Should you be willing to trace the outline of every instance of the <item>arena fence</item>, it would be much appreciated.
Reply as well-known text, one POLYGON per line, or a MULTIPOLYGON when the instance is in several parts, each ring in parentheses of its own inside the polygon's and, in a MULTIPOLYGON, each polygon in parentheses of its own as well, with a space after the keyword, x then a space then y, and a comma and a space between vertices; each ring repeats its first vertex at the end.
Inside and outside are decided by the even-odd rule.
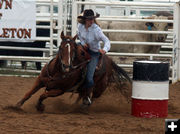
MULTIPOLYGON (((132 33, 165 34, 172 35, 173 43, 169 42, 162 43, 158 42, 138 42, 116 41, 111 41, 111 44, 120 44, 143 45, 158 45, 164 48, 170 48, 173 50, 169 53, 152 54, 146 53, 133 53, 109 52, 108 55, 113 56, 121 56, 144 57, 148 57, 152 60, 158 57, 160 58, 171 59, 171 79, 173 83, 180 79, 179 62, 180 57, 179 52, 179 30, 178 32, 179 26, 180 12, 179 3, 162 3, 134 2, 117 2, 119 1, 113 2, 114 1, 108 2, 85 2, 74 0, 36 0, 37 7, 44 7, 45 10, 41 11, 42 10, 37 10, 37 15, 36 21, 46 22, 50 22, 50 26, 37 25, 37 29, 38 28, 50 29, 50 37, 37 37, 36 40, 41 41, 39 40, 47 41, 47 45, 50 47, 38 49, 38 51, 42 51, 50 54, 48 56, 40 57, 30 57, 0 56, 0 59, 6 60, 29 61, 34 61, 47 62, 51 59, 58 49, 61 40, 60 38, 60 34, 62 30, 68 35, 70 31, 72 36, 76 35, 77 29, 77 17, 81 12, 82 8, 91 8, 98 11, 98 7, 105 8, 105 15, 100 17, 99 20, 110 21, 134 21, 132 22, 139 21, 158 22, 169 23, 173 23, 174 29, 166 32, 164 31, 159 31, 125 30, 121 30, 103 29, 105 33, 112 32, 120 33, 118 32, 128 33, 132 33), (142 19, 142 16, 140 16, 140 10, 150 10, 157 11, 164 10, 173 11, 174 16, 174 20, 158 20, 142 19), (110 13, 112 8, 115 13, 117 9, 118 10, 122 9, 122 6, 126 13, 126 14, 121 13, 121 16, 114 15, 110 13), (124 16, 122 15, 130 15, 131 11, 133 11, 136 10, 136 17, 124 16), (57 46, 53 45, 53 40, 57 40, 57 46), (59 10, 54 11, 55 6, 59 10)), ((4 47, 0 46, 0 49, 17 49, 26 50, 37 51, 37 49, 31 48, 23 48, 4 47)), ((126 68, 132 68, 132 64, 119 64, 119 66, 126 68)))

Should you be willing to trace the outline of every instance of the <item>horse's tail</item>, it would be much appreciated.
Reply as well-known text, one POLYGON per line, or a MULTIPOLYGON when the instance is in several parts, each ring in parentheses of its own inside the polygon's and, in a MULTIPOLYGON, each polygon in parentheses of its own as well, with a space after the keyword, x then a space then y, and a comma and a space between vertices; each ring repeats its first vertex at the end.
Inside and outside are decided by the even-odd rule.
POLYGON ((127 80, 131 83, 132 82, 131 78, 130 78, 125 70, 120 67, 113 61, 112 62, 112 66, 118 79, 120 80, 118 81, 127 80))
POLYGON ((122 94, 127 100, 127 102, 130 102, 130 94, 132 94, 130 89, 132 82, 131 78, 130 78, 125 70, 120 67, 114 62, 112 60, 112 66, 114 71, 113 75, 112 75, 114 79, 118 85, 118 88, 115 89, 119 89, 122 94), (129 81, 130 83, 129 85, 126 81, 129 81))

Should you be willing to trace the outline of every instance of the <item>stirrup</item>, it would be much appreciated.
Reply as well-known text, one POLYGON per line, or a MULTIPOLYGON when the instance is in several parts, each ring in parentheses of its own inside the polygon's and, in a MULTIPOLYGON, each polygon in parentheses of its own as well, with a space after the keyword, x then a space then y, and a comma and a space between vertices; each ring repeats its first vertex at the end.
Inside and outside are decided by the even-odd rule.
POLYGON ((86 105, 91 105, 92 101, 91 101, 90 97, 85 97, 83 100, 83 104, 86 105))

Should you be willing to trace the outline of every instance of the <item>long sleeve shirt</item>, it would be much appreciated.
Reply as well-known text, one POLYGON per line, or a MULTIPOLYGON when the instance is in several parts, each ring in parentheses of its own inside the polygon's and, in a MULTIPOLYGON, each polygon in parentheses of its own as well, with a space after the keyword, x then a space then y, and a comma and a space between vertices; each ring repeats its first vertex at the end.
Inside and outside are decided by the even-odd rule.
POLYGON ((101 29, 98 25, 94 23, 87 29, 84 27, 86 26, 80 23, 78 23, 78 36, 82 45, 88 44, 90 50, 95 51, 93 52, 98 52, 101 48, 100 41, 103 41, 104 45, 103 50, 105 50, 107 52, 109 51, 111 46, 110 47, 110 42, 109 40, 104 34, 101 29))

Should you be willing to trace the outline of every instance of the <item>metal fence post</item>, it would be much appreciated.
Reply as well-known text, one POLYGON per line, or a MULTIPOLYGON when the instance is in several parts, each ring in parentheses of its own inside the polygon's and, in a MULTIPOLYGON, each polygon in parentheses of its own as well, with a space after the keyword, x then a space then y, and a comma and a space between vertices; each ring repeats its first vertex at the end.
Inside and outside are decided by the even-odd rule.
POLYGON ((59 0, 58 5, 58 35, 57 40, 58 38, 57 43, 58 48, 60 45, 61 40, 60 35, 63 28, 62 29, 63 22, 62 24, 63 18, 63 0, 59 0))
POLYGON ((77 9, 77 4, 75 0, 72 2, 72 14, 73 12, 72 19, 72 29, 71 36, 77 35, 76 34, 77 28, 76 30, 77 26, 77 11, 78 7, 77 9))
POLYGON ((53 0, 51 0, 50 7, 50 58, 53 58, 53 0))
POLYGON ((180 73, 179 68, 180 66, 179 64, 180 60, 179 62, 180 58, 179 51, 180 46, 179 42, 180 44, 180 36, 179 32, 180 24, 179 22, 180 18, 180 11, 179 2, 176 2, 174 5, 174 14, 173 19, 174 17, 173 32, 173 62, 172 66, 173 64, 172 75, 172 83, 174 83, 178 81, 179 79, 180 81, 180 73))

